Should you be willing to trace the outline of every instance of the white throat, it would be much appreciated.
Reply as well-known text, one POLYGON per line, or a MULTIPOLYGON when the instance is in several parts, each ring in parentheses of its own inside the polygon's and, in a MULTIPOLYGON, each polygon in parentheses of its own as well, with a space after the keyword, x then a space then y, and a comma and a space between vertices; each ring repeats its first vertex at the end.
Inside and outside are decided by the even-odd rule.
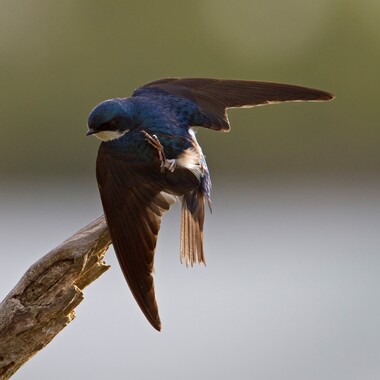
POLYGON ((111 141, 119 138, 126 134, 128 131, 129 133, 129 129, 122 131, 102 131, 95 133, 93 135, 102 141, 111 141))

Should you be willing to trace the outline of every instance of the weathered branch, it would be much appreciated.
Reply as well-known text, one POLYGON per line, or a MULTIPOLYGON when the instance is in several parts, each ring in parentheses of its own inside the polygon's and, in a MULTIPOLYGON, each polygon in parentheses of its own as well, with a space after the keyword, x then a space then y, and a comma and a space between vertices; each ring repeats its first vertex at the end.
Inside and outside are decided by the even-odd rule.
POLYGON ((70 322, 76 317, 74 309, 83 299, 82 290, 110 267, 102 260, 111 242, 105 220, 102 216, 83 228, 56 248, 51 251, 30 267, 15 287, 3 301, 0 305, 0 380, 9 379, 24 363, 45 346, 70 322))

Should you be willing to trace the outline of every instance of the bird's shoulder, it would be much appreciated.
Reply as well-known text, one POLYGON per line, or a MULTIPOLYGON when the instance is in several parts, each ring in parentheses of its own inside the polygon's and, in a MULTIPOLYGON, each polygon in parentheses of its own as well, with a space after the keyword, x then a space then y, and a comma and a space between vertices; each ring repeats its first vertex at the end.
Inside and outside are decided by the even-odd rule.
POLYGON ((130 100, 134 103, 137 117, 145 122, 145 124, 149 123, 153 121, 157 126, 164 126, 175 127, 179 129, 186 129, 201 122, 202 117, 197 103, 191 99, 185 98, 176 94, 171 94, 157 88, 143 88, 145 87, 135 90, 130 100))

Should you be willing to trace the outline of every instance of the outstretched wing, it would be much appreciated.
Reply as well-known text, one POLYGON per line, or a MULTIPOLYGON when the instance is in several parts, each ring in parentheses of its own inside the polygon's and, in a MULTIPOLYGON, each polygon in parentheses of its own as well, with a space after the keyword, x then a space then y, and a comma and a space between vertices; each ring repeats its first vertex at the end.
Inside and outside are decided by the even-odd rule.
POLYGON ((335 97, 327 92, 315 89, 293 85, 258 81, 225 80, 202 78, 167 78, 148 83, 136 90, 133 95, 136 96, 155 89, 174 95, 191 100, 198 105, 200 110, 205 116, 203 123, 200 125, 219 131, 230 131, 230 126, 226 112, 226 108, 252 107, 262 105, 296 101, 326 101, 331 100, 335 97))
POLYGON ((154 269, 154 254, 162 215, 175 201, 175 197, 163 192, 159 180, 155 181, 154 176, 160 174, 159 167, 144 163, 133 161, 129 161, 114 157, 102 143, 98 152, 97 166, 97 179, 104 211, 113 245, 120 265, 131 291, 144 314, 155 329, 160 330, 161 326, 155 295, 153 278, 152 273, 154 269))

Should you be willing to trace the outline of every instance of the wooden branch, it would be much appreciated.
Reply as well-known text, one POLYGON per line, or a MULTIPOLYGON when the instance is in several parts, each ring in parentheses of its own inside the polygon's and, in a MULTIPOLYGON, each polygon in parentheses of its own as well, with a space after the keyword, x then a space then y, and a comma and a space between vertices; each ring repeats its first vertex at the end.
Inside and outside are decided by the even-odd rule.
POLYGON ((109 267, 103 260, 106 251, 111 243, 105 219, 101 216, 68 239, 59 246, 51 251, 30 267, 15 287, 3 301, 0 305, 0 379, 5 380, 10 378, 24 363, 45 346, 70 322, 76 317, 74 309, 83 299, 82 290, 106 271, 109 267))

